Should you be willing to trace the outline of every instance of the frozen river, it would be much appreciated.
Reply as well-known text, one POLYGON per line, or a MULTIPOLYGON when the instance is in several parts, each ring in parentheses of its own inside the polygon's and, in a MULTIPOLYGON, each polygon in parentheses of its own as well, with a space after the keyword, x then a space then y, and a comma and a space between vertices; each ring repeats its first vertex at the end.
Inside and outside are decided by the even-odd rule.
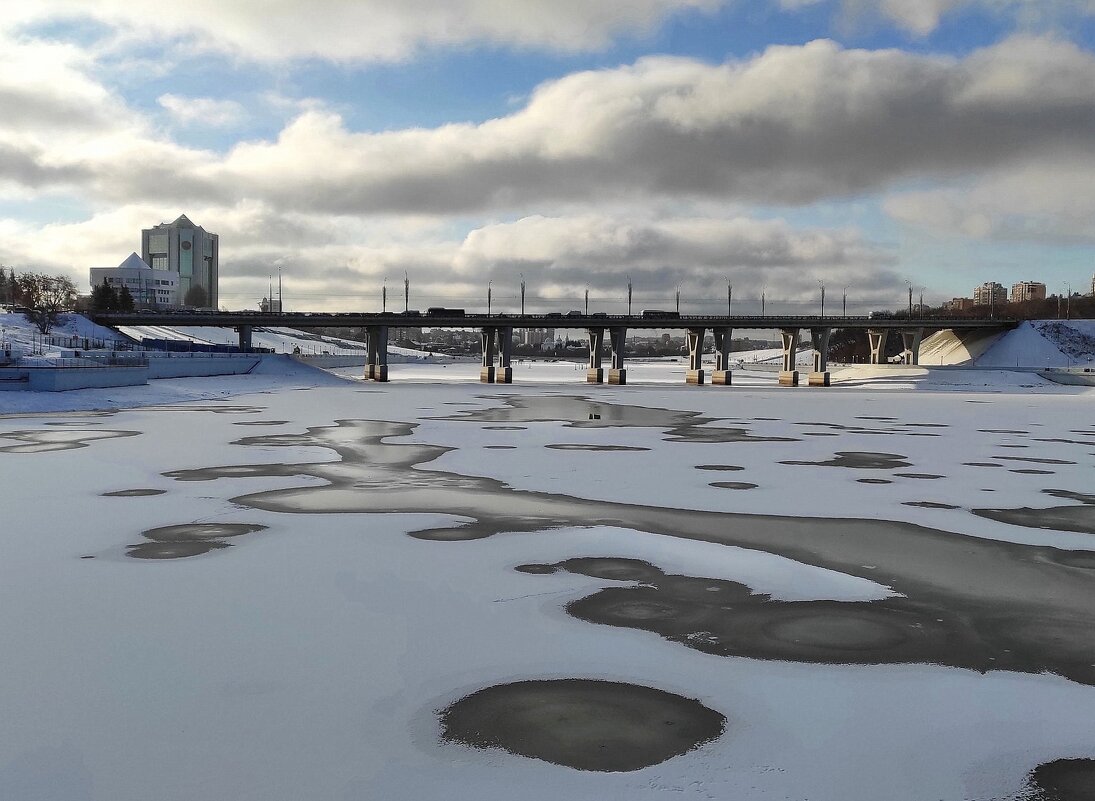
POLYGON ((48 413, 23 396, 0 421, 3 512, 0 798, 82 801, 217 799, 800 799, 844 801, 1038 798, 1036 785, 1090 787, 1092 758, 1095 748, 1095 391, 1058 387, 1018 372, 893 370, 874 385, 853 373, 832 390, 775 389, 772 375, 745 375, 735 388, 681 387, 673 365, 637 365, 627 388, 590 387, 567 365, 518 365, 515 386, 460 381, 467 365, 394 367, 392 385, 347 382, 301 370, 289 375, 156 382, 155 386, 50 396, 48 413))

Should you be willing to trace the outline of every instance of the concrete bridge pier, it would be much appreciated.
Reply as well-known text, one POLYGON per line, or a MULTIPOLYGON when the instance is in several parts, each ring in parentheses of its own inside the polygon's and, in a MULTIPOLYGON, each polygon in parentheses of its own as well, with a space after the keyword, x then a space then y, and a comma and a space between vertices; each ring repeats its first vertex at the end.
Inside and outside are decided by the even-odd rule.
POLYGON ((367 346, 367 361, 365 378, 382 382, 388 382, 387 348, 388 336, 388 326, 370 326, 366 328, 367 346))
POLYGON ((732 382, 732 374, 730 368, 730 351, 732 339, 732 328, 714 328, 713 332, 715 351, 715 368, 711 378, 712 385, 730 386, 732 382))
POLYGON ((902 359, 902 363, 906 365, 919 365, 919 352, 921 343, 923 336, 923 328, 916 329, 902 330, 901 333, 903 348, 902 359))
POLYGON ((602 353, 604 341, 604 328, 589 328, 588 333, 590 346, 589 363, 587 373, 587 383, 603 383, 604 379, 604 373, 602 365, 602 353))
POLYGON ((620 327, 610 329, 610 340, 611 364, 609 372, 608 383, 612 385, 626 385, 626 370, 624 366, 624 346, 627 329, 620 327))
POLYGON ((686 384, 704 385, 704 372, 702 368, 702 357, 705 329, 701 328, 688 329, 686 339, 689 352, 689 366, 686 375, 686 384))
POLYGON ((870 364, 877 365, 884 364, 886 360, 885 352, 888 335, 888 329, 868 329, 867 333, 870 350, 870 364))
POLYGON ((238 346, 241 351, 248 352, 252 349, 252 333, 253 329, 251 325, 240 325, 235 328, 238 333, 238 346))
POLYGON ((813 370, 808 377, 808 386, 830 386, 830 374, 828 370, 829 344, 831 333, 831 328, 816 328, 811 330, 811 337, 814 353, 813 370))
POLYGON ((508 384, 513 383, 513 372, 511 364, 513 327, 500 327, 496 329, 497 339, 498 365, 494 377, 494 382, 508 384))
POLYGON ((781 337, 783 352, 782 369, 779 375, 779 386, 799 386, 799 374, 796 368, 796 358, 800 333, 799 329, 782 329, 781 337))
POLYGON ((480 375, 480 381, 484 383, 493 383, 495 379, 495 354, 497 334, 497 328, 481 328, 482 364, 480 375))

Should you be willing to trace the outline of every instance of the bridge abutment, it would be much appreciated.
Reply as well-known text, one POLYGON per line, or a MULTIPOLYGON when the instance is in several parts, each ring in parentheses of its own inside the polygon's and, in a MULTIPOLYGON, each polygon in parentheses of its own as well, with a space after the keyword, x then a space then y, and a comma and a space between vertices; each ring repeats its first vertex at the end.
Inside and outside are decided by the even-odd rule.
POLYGON ((498 366, 494 375, 494 383, 512 384, 513 378, 513 372, 511 363, 512 353, 512 345, 513 327, 500 327, 496 329, 498 358, 498 366))

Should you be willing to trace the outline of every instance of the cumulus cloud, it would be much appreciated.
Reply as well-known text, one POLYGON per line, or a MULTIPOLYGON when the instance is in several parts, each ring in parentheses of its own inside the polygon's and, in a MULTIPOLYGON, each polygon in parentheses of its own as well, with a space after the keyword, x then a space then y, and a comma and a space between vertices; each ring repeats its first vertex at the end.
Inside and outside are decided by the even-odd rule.
POLYGON ((147 38, 147 34, 172 39, 184 38, 196 45, 262 61, 309 58, 337 61, 388 61, 404 59, 425 46, 495 45, 571 52, 602 48, 618 36, 648 34, 671 14, 686 9, 713 9, 726 0, 459 0, 354 0, 231 0, 191 0, 185 4, 135 0, 37 0, 33 3, 9 4, 0 13, 0 20, 24 23, 59 17, 93 19, 115 27, 124 36, 147 38))
POLYGON ((895 220, 940 234, 999 241, 1027 241, 1048 244, 1072 243, 1095 244, 1095 159, 1037 159, 980 178, 969 184, 895 194, 885 199, 884 210, 895 220))
MULTIPOLYGON (((636 216, 633 210, 564 216, 531 216, 504 223, 489 223, 455 234, 447 224, 400 217, 367 221, 277 211, 250 201, 237 206, 187 208, 188 216, 222 236, 222 297, 235 308, 254 306, 280 268, 298 308, 331 309, 371 308, 379 303, 380 287, 386 278, 393 297, 406 272, 412 282, 414 304, 424 306, 454 302, 471 305, 483 301, 487 281, 493 280, 499 304, 515 299, 521 273, 528 277, 529 297, 546 308, 573 305, 586 286, 597 301, 610 305, 623 302, 627 275, 634 279, 636 303, 665 303, 679 284, 691 308, 722 308, 726 279, 735 283, 735 295, 744 306, 757 299, 765 286, 772 303, 815 302, 819 279, 833 286, 853 285, 857 302, 892 299, 903 284, 895 272, 894 254, 865 241, 861 233, 852 229, 797 228, 782 220, 699 216, 636 216)), ((134 205, 99 214, 85 221, 36 227, 0 219, 0 262, 64 271, 85 287, 88 267, 114 265, 139 246, 139 230, 172 217, 176 212, 150 205, 134 205)))
POLYGON ((237 125, 246 118, 245 109, 240 103, 230 100, 201 97, 186 97, 169 93, 160 96, 157 101, 170 115, 173 120, 180 125, 219 128, 227 128, 237 125))

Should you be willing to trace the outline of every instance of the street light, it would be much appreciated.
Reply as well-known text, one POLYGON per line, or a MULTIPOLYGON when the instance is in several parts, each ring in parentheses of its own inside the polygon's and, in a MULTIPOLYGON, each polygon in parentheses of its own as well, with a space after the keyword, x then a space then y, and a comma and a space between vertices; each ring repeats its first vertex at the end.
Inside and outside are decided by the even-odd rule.
POLYGON ((907 285, 908 289, 908 319, 911 320, 912 318, 912 295, 913 291, 911 281, 907 279, 905 281, 907 285))
POLYGON ((632 313, 632 298, 633 286, 631 278, 629 274, 627 277, 627 313, 630 317, 632 313))
POLYGON ((728 290, 728 317, 732 317, 732 290, 733 288, 729 278, 727 278, 728 290))
POLYGON ((819 284, 821 289, 821 317, 824 318, 825 314, 825 285, 822 280, 818 279, 819 284))
POLYGON ((679 283, 676 288, 675 297, 675 310, 679 315, 680 307, 680 296, 681 284, 679 283))
POLYGON ((761 307, 761 315, 762 317, 766 316, 766 285, 762 288, 761 307))
POLYGON ((524 316, 525 312, 525 290, 526 286, 524 276, 522 272, 521 275, 520 289, 521 297, 521 315, 524 316))
POLYGON ((487 299, 488 307, 487 312, 488 318, 491 314, 492 292, 492 280, 488 281, 487 295, 487 299))
POLYGON ((589 313, 589 289, 587 285, 584 292, 584 313, 587 317, 589 313))
POLYGON ((843 287, 842 310, 842 316, 846 318, 847 316, 846 310, 847 302, 847 287, 843 287))
POLYGON ((387 277, 384 277, 382 285, 382 312, 386 312, 386 285, 387 277))

